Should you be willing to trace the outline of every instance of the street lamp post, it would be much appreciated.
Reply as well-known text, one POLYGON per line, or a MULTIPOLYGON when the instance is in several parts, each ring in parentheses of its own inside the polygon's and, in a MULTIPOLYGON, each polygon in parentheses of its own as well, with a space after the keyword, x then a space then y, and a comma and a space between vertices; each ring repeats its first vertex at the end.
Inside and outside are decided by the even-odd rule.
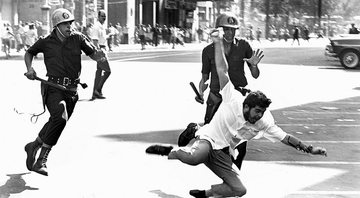
POLYGON ((48 0, 46 0, 44 5, 41 6, 42 14, 42 35, 47 35, 49 33, 50 29, 50 12, 49 14, 51 7, 48 2, 48 0))

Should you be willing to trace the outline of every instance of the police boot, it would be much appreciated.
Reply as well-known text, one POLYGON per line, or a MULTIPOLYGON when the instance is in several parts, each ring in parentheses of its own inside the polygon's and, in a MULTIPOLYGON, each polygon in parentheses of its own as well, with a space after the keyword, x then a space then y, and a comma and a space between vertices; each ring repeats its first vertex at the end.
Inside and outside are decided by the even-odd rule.
POLYGON ((51 148, 51 147, 47 145, 45 147, 44 144, 41 148, 41 151, 39 157, 34 165, 32 169, 33 171, 45 176, 48 176, 47 168, 46 164, 49 152, 50 152, 51 148))
POLYGON ((26 166, 29 171, 31 171, 33 166, 35 162, 35 159, 38 149, 41 147, 42 143, 41 139, 37 138, 36 140, 27 144, 26 143, 25 150, 27 155, 26 162, 26 166))

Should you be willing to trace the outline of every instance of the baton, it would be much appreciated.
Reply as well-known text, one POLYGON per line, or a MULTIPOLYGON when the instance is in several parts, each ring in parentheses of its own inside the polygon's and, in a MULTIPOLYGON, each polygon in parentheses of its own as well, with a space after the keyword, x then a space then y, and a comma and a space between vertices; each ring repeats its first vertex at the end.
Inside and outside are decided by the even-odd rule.
POLYGON ((201 99, 202 99, 202 96, 201 96, 193 82, 190 82, 190 85, 198 98, 201 99))

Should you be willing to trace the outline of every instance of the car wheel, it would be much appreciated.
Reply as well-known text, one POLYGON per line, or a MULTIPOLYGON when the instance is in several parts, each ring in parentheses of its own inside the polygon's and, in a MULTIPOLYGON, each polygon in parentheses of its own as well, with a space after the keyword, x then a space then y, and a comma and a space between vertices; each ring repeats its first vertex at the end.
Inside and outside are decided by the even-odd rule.
POLYGON ((353 50, 347 50, 343 52, 342 52, 339 57, 340 59, 341 65, 347 69, 354 69, 359 66, 360 61, 360 57, 359 53, 353 50))

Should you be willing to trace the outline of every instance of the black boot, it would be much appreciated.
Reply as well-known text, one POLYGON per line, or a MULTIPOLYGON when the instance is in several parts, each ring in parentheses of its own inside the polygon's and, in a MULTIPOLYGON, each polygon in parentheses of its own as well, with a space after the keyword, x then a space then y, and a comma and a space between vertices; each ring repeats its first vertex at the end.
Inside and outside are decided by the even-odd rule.
POLYGON ((190 190, 189 194, 196 198, 206 198, 206 195, 205 190, 190 190))
POLYGON ((41 150, 39 157, 34 165, 32 169, 33 171, 45 176, 48 176, 47 168, 46 164, 49 152, 50 152, 51 148, 52 147, 47 147, 43 146, 42 145, 41 150))
POLYGON ((26 166, 29 171, 31 171, 33 166, 35 162, 35 158, 38 150, 41 146, 42 144, 41 140, 37 139, 36 140, 27 144, 26 143, 25 150, 27 154, 26 162, 26 166))

